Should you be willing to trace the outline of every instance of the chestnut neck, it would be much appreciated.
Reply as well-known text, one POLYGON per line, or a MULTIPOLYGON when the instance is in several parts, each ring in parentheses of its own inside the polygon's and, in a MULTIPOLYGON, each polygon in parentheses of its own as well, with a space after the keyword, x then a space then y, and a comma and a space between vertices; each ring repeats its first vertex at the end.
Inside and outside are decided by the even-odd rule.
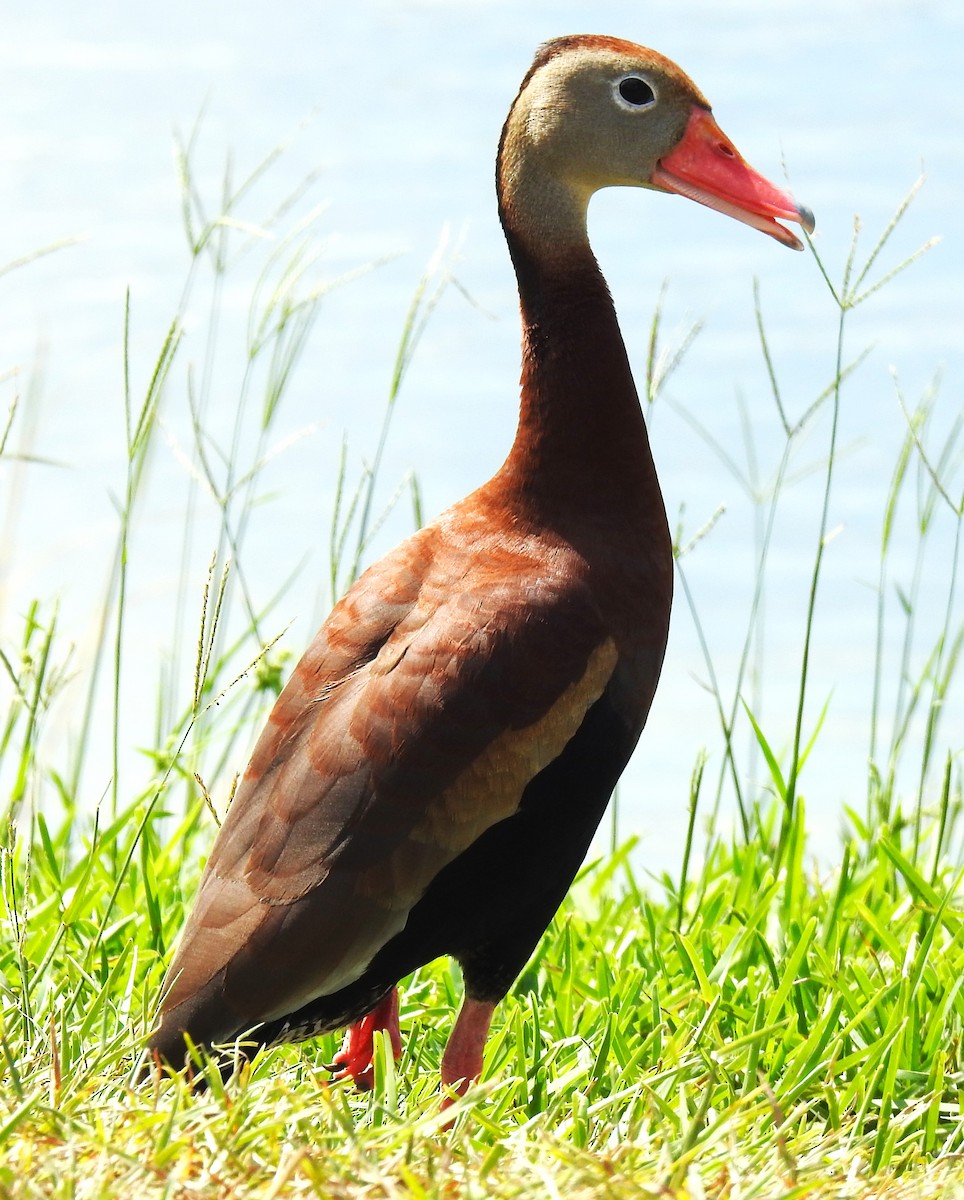
POLYGON ((585 235, 539 246, 519 231, 503 205, 503 224, 519 287, 522 327, 522 363, 520 417, 514 444, 497 478, 521 506, 558 511, 571 508, 588 514, 598 508, 617 521, 628 516, 665 518, 644 420, 610 293, 585 235))

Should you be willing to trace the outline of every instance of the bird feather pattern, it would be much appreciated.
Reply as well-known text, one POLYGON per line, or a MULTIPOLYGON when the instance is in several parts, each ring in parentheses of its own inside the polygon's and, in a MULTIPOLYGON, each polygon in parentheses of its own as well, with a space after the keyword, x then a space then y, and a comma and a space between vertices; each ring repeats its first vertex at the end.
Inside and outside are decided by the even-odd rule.
POLYGON ((560 753, 612 676, 617 656, 574 552, 560 543, 548 553, 542 541, 478 526, 465 536, 472 497, 366 572, 333 611, 284 689, 257 745, 211 856, 175 962, 166 1007, 172 1010, 220 973, 222 997, 243 1023, 272 1020, 359 977, 377 950, 405 925, 406 915, 438 873, 487 829, 516 811, 527 783, 560 753))

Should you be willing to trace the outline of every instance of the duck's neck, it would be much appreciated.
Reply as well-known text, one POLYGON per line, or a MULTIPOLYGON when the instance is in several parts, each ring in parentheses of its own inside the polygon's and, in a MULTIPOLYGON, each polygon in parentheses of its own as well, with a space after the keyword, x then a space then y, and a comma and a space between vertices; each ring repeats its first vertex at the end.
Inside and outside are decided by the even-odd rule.
POLYGON ((585 511, 596 504, 611 511, 662 506, 645 425, 610 294, 585 236, 567 238, 564 251, 544 252, 533 250, 533 239, 517 232, 506 219, 506 234, 518 281, 522 321, 522 368, 520 418, 515 441, 500 475, 516 496, 556 507, 572 502, 585 511))

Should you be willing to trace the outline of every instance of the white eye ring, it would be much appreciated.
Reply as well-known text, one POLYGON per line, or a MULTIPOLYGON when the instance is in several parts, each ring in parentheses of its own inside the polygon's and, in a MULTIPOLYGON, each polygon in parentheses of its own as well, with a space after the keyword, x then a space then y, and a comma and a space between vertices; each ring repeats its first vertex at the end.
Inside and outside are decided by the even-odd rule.
POLYGON ((645 78, 638 74, 630 74, 613 81, 613 96, 619 106, 627 111, 638 111, 646 109, 656 103, 657 97, 655 90, 645 78))

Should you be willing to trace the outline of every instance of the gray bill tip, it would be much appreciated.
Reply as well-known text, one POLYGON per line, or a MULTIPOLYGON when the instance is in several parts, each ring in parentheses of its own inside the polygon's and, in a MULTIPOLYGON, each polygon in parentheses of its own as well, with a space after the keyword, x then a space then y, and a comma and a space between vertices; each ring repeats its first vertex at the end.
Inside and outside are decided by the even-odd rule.
POLYGON ((797 204, 796 209, 801 226, 805 229, 807 233, 812 234, 815 228, 815 221, 813 213, 807 206, 797 204))

